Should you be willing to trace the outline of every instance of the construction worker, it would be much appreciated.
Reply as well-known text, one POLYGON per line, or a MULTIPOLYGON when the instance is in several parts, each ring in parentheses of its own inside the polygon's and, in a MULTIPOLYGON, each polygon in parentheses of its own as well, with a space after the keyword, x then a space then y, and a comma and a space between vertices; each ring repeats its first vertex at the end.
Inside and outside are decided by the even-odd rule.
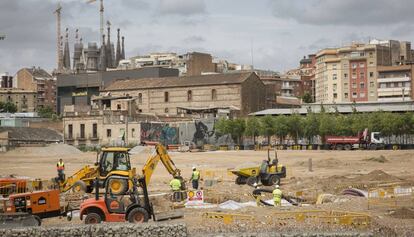
MULTIPOLYGON (((261 195, 257 193, 253 192, 253 197, 255 198, 257 206, 260 206, 260 201, 261 195)), ((255 182, 253 185, 253 186, 255 190, 259 189, 259 187, 257 183, 255 182)))
POLYGON ((197 169, 196 171, 196 167, 192 167, 193 173, 192 171, 192 175, 190 179, 192 181, 192 185, 193 189, 197 190, 199 186, 200 173, 197 169))
POLYGON ((279 185, 277 184, 276 183, 275 188, 272 193, 273 195, 274 206, 276 207, 281 206, 282 192, 279 188, 279 185))
POLYGON ((173 201, 180 201, 182 200, 181 195, 181 182, 176 175, 171 181, 170 184, 170 186, 173 192, 173 201))
POLYGON ((65 176, 64 173, 65 167, 64 163, 62 159, 59 159, 58 163, 57 164, 58 179, 63 182, 65 180, 65 176))

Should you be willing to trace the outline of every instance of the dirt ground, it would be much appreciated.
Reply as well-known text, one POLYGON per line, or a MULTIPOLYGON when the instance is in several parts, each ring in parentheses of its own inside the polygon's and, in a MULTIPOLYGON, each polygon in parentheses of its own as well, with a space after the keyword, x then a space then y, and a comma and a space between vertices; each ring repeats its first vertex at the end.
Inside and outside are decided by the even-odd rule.
MULTIPOLYGON (((373 184, 406 183, 414 184, 414 151, 408 150, 388 151, 294 151, 282 150, 277 152, 279 163, 287 165, 287 178, 282 180, 281 188, 284 193, 293 194, 298 191, 321 193, 340 194, 345 187, 354 186, 364 189, 373 184), (308 159, 312 160, 312 171, 308 170, 308 159)), ((267 158, 267 151, 216 151, 212 152, 202 152, 186 153, 170 152, 170 155, 178 168, 182 170, 183 178, 191 178, 191 167, 195 166, 199 169, 213 171, 219 176, 219 183, 211 187, 204 187, 206 201, 216 202, 220 203, 228 200, 241 201, 254 201, 251 195, 252 188, 246 185, 241 186, 234 184, 235 177, 227 175, 226 169, 255 164, 259 165, 262 160, 267 158)), ((0 154, 0 176, 14 175, 45 179, 50 179, 56 176, 56 162, 60 157, 64 160, 66 168, 66 174, 71 174, 86 164, 93 165, 96 158, 96 153, 89 153, 57 155, 37 155, 30 152, 12 152, 0 154)), ((414 207, 414 203, 409 203, 408 207, 394 208, 368 208, 367 198, 358 197, 343 197, 341 202, 301 207, 282 207, 283 210, 323 209, 328 210, 340 210, 364 212, 373 216, 373 228, 389 231, 400 236, 407 236, 414 235, 414 227, 413 211, 409 206, 414 207)), ((225 226, 213 219, 202 219, 202 214, 208 211, 224 211, 217 208, 207 209, 184 209, 185 218, 171 222, 186 222, 191 232, 195 233, 227 230, 234 233, 258 228, 262 230, 275 228, 280 230, 280 226, 269 225, 268 221, 275 209, 274 207, 249 207, 230 212, 252 215, 258 218, 254 228, 245 222, 225 226)), ((171 178, 160 162, 149 186, 151 193, 169 192, 168 182, 171 178)), ((150 154, 150 148, 144 152, 132 156, 131 163, 139 172, 150 154)), ((54 218, 44 221, 46 225, 62 224, 60 219, 54 218)), ((80 221, 76 220, 70 224, 76 224, 80 221)), ((306 224, 299 227, 306 229, 306 224)), ((295 225, 289 228, 299 228, 295 225)), ((271 158, 275 153, 271 152, 271 158)), ((313 225, 310 229, 315 230, 313 225)))

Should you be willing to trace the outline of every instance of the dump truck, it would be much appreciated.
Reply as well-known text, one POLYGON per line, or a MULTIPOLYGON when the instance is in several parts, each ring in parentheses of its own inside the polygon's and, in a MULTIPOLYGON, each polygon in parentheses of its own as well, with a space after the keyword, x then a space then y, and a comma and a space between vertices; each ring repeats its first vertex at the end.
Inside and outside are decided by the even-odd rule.
POLYGON ((268 160, 263 160, 260 166, 254 166, 245 168, 235 169, 229 169, 228 171, 232 173, 237 176, 235 183, 239 185, 246 184, 253 186, 255 182, 257 184, 261 183, 266 186, 271 186, 276 184, 280 184, 280 179, 286 177, 286 167, 278 163, 277 154, 275 149, 275 157, 271 162, 270 156, 270 152, 268 149, 268 160))
MULTIPOLYGON (((128 177, 131 178, 135 176, 136 172, 135 168, 131 168, 129 152, 130 148, 120 147, 110 147, 108 148, 102 148, 100 153, 97 154, 96 163, 92 166, 87 165, 82 168, 70 176, 66 177, 62 180, 57 177, 55 180, 58 184, 61 192, 65 192, 71 190, 74 192, 84 192, 91 193, 94 189, 95 178, 98 178, 98 183, 101 188, 105 187, 107 179, 112 176, 128 177)), ((117 194, 126 192, 132 185, 132 183, 121 179, 113 179, 110 184, 110 188, 112 192, 117 194)))
POLYGON ((325 136, 325 142, 329 147, 329 148, 334 150, 338 150, 367 149, 375 150, 378 149, 382 149, 384 146, 384 142, 381 136, 380 132, 373 132, 369 133, 367 128, 363 132, 359 132, 357 136, 325 136))

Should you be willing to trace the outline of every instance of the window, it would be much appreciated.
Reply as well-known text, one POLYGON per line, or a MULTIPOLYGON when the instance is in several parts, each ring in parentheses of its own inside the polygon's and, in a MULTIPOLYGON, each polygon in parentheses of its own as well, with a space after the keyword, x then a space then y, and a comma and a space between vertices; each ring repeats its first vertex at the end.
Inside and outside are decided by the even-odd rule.
POLYGON ((357 98, 357 93, 355 92, 352 93, 352 98, 357 98))
POLYGON ((344 78, 347 78, 348 76, 348 74, 346 73, 344 73, 344 78))
POLYGON ((359 67, 364 68, 365 67, 365 63, 361 62, 360 64, 359 62, 359 67))
POLYGON ((333 65, 333 70, 336 70, 336 66, 338 65, 334 64, 333 65))
POLYGON ((111 129, 107 129, 106 131, 106 135, 109 139, 110 138, 112 134, 111 133, 111 129))
POLYGON ((352 83, 352 88, 356 89, 357 88, 357 84, 356 83, 352 83))
POLYGON ((344 98, 348 99, 346 98, 348 98, 348 93, 344 93, 344 98))
POLYGON ((337 84, 333 84, 333 90, 335 91, 337 88, 337 84))
POLYGON ((365 93, 363 92, 360 93, 360 98, 365 98, 365 93))
POLYGON ((80 124, 80 138, 85 138, 85 124, 80 124))
POLYGON ((72 139, 73 137, 73 126, 74 125, 70 124, 68 126, 68 138, 72 139))
POLYGON ((117 110, 121 110, 121 105, 119 104, 117 104, 117 110))
POLYGON ((381 83, 380 86, 380 88, 387 88, 387 85, 385 83, 381 83))
POLYGON ((374 75, 374 72, 370 72, 369 75, 371 77, 375 76, 374 75))
POLYGON ((188 101, 192 101, 192 92, 193 91, 189 90, 187 92, 187 99, 188 101))
POLYGON ((335 100, 337 97, 337 93, 334 93, 333 96, 335 100))
POLYGON ((364 72, 360 72, 360 77, 362 80, 365 76, 365 73, 364 72))
POLYGON ((370 83, 370 87, 374 87, 374 82, 371 81, 370 83))
POLYGON ((364 83, 360 83, 360 87, 361 89, 365 88, 365 84, 364 83))
POLYGON ((164 110, 165 113, 168 113, 169 111, 168 107, 167 109, 166 107, 164 110))
POLYGON ((356 79, 357 77, 356 72, 353 72, 352 75, 352 79, 356 79))
POLYGON ((348 89, 348 83, 344 83, 344 88, 347 89, 348 89))
POLYGON ((92 129, 93 130, 92 133, 93 138, 97 138, 97 125, 98 124, 94 123, 92 129))
POLYGON ((142 104, 142 93, 139 93, 138 96, 138 103, 141 104, 142 104))
POLYGON ((131 137, 134 138, 135 136, 135 128, 132 128, 131 131, 131 137))
POLYGON ((375 96, 374 91, 370 91, 370 95, 371 97, 375 96))
POLYGON ((353 63, 351 64, 353 69, 357 68, 357 63, 353 63))
POLYGON ((169 92, 164 92, 164 102, 169 102, 169 92))
POLYGON ((337 74, 333 74, 333 80, 336 80, 337 78, 337 74))
POLYGON ((213 100, 217 100, 217 94, 216 89, 212 89, 211 95, 212 99, 213 100))

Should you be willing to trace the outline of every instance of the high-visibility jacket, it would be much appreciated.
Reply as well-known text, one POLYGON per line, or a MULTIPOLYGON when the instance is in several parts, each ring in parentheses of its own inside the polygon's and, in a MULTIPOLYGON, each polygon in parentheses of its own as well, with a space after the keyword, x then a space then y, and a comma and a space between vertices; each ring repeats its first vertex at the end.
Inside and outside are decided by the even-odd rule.
POLYGON ((180 180, 176 179, 172 179, 174 180, 171 180, 170 185, 173 191, 179 191, 181 188, 181 184, 180 180))
POLYGON ((274 189, 272 193, 273 194, 273 198, 275 205, 280 205, 281 200, 282 196, 282 192, 281 190, 277 188, 278 189, 274 189))
POLYGON ((64 162, 58 162, 57 165, 57 170, 64 170, 65 169, 64 162))
POLYGON ((192 174, 191 180, 199 180, 200 176, 200 172, 196 170, 197 171, 193 171, 192 174))

